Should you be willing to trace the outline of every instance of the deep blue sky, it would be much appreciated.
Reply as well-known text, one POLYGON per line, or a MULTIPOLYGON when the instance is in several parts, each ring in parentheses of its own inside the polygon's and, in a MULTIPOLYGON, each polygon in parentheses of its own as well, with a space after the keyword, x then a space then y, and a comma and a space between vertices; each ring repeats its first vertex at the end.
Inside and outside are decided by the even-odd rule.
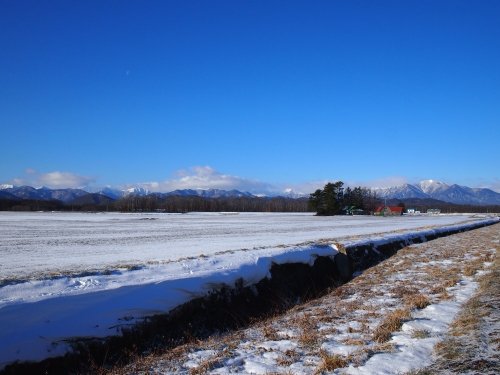
POLYGON ((64 176, 84 179, 87 183, 115 185, 177 179, 176 170, 185 169, 184 177, 197 174, 201 165, 213 175, 237 176, 254 181, 285 185, 337 179, 360 182, 391 177, 411 181, 430 178, 476 186, 500 186, 500 1, 279 1, 42 1, 0 0, 0 111, 1 141, 0 182, 44 180, 51 173, 59 172, 59 185, 64 184, 64 176))

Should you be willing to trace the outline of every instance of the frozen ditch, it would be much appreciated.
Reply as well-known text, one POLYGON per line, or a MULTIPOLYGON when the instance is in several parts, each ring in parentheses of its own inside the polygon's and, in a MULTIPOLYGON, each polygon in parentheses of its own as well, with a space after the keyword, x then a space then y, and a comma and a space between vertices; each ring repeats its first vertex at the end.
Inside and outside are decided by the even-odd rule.
MULTIPOLYGON (((200 257, 118 274, 101 275, 94 277, 48 279, 0 287, 0 362, 2 367, 16 360, 39 360, 64 354, 74 348, 80 348, 81 338, 97 338, 123 334, 107 340, 107 359, 112 361, 125 348, 133 346, 138 352, 156 345, 176 345, 188 335, 201 337, 215 330, 243 326, 252 318, 283 310, 301 300, 321 294, 325 289, 348 280, 354 271, 366 268, 386 258, 403 246, 499 222, 495 219, 484 219, 470 223, 382 236, 372 236, 368 239, 341 243, 341 249, 331 244, 284 247, 279 250, 266 248, 249 252, 224 253, 207 257, 200 257), (139 324, 140 329, 124 330, 134 324, 139 324), (170 314, 143 319, 171 310, 170 314), (166 280, 166 271, 176 276, 166 280), (67 293, 67 289, 81 291, 77 293, 67 293), (112 288, 113 283, 119 284, 120 288, 112 288)), ((96 362, 101 364, 99 356, 103 354, 98 339, 86 343, 85 350, 94 351, 96 362)), ((77 357, 67 356, 65 360, 70 364, 77 357)), ((57 362, 46 361, 47 366, 57 362)))

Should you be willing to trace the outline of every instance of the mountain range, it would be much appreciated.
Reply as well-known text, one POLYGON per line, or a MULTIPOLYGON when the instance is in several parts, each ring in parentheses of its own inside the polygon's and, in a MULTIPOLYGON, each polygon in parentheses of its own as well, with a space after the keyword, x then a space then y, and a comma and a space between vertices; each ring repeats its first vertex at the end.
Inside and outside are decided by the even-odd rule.
MULTIPOLYGON (((207 198, 252 197, 261 197, 266 195, 256 195, 238 190, 208 189, 180 189, 165 193, 151 192, 141 187, 133 187, 128 189, 120 190, 107 187, 97 191, 93 190, 89 191, 82 189, 51 189, 46 187, 36 188, 29 186, 0 185, 0 199, 23 200, 58 200, 65 203, 82 202, 94 202, 100 200, 114 200, 129 196, 140 196, 155 195, 160 197, 175 196, 197 196, 207 198)), ((378 197, 384 199, 432 199, 457 204, 480 205, 500 205, 500 193, 484 188, 472 188, 455 184, 450 185, 434 180, 425 180, 415 184, 408 184, 387 188, 373 188, 378 197)), ((289 198, 298 198, 307 197, 307 195, 297 194, 290 189, 280 194, 275 194, 271 196, 281 196, 289 198)))
POLYGON ((197 196, 205 198, 253 197, 257 196, 247 192, 242 192, 238 190, 206 189, 189 189, 175 190, 170 192, 164 193, 151 192, 143 188, 137 187, 121 190, 109 188, 108 187, 100 190, 91 192, 81 189, 51 189, 46 187, 36 188, 29 186, 0 185, 0 199, 23 200, 40 200, 44 201, 53 200, 58 200, 67 203, 81 204, 83 202, 95 202, 103 197, 105 201, 118 199, 128 196, 143 196, 154 195, 159 197, 176 196, 197 196))
POLYGON ((429 199, 429 198, 456 204, 483 205, 500 205, 500 194, 492 190, 485 188, 472 188, 455 184, 450 185, 434 180, 424 180, 415 184, 405 184, 398 186, 386 188, 379 188, 373 189, 379 198, 396 199, 408 199, 412 198, 429 199))

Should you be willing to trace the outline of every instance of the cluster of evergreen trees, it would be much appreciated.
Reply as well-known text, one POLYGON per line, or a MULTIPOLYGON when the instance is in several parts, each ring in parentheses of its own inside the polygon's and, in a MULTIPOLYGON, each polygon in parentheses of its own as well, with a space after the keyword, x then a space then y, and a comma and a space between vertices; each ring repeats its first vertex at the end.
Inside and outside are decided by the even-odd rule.
POLYGON ((344 189, 342 180, 332 183, 330 182, 325 185, 323 189, 317 189, 314 193, 310 194, 309 203, 312 210, 316 211, 318 215, 327 215, 350 214, 358 210, 357 212, 372 213, 380 202, 377 198, 374 192, 369 189, 360 187, 356 187, 352 189, 348 187, 344 189))

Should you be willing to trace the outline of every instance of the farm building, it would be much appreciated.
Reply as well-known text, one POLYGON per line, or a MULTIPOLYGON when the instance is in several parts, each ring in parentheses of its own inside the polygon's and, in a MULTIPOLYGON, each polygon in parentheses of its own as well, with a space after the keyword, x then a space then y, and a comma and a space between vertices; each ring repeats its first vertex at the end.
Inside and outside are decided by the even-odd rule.
POLYGON ((378 207, 377 207, 374 213, 374 215, 381 216, 399 216, 403 214, 403 207, 397 206, 380 206, 378 207))

